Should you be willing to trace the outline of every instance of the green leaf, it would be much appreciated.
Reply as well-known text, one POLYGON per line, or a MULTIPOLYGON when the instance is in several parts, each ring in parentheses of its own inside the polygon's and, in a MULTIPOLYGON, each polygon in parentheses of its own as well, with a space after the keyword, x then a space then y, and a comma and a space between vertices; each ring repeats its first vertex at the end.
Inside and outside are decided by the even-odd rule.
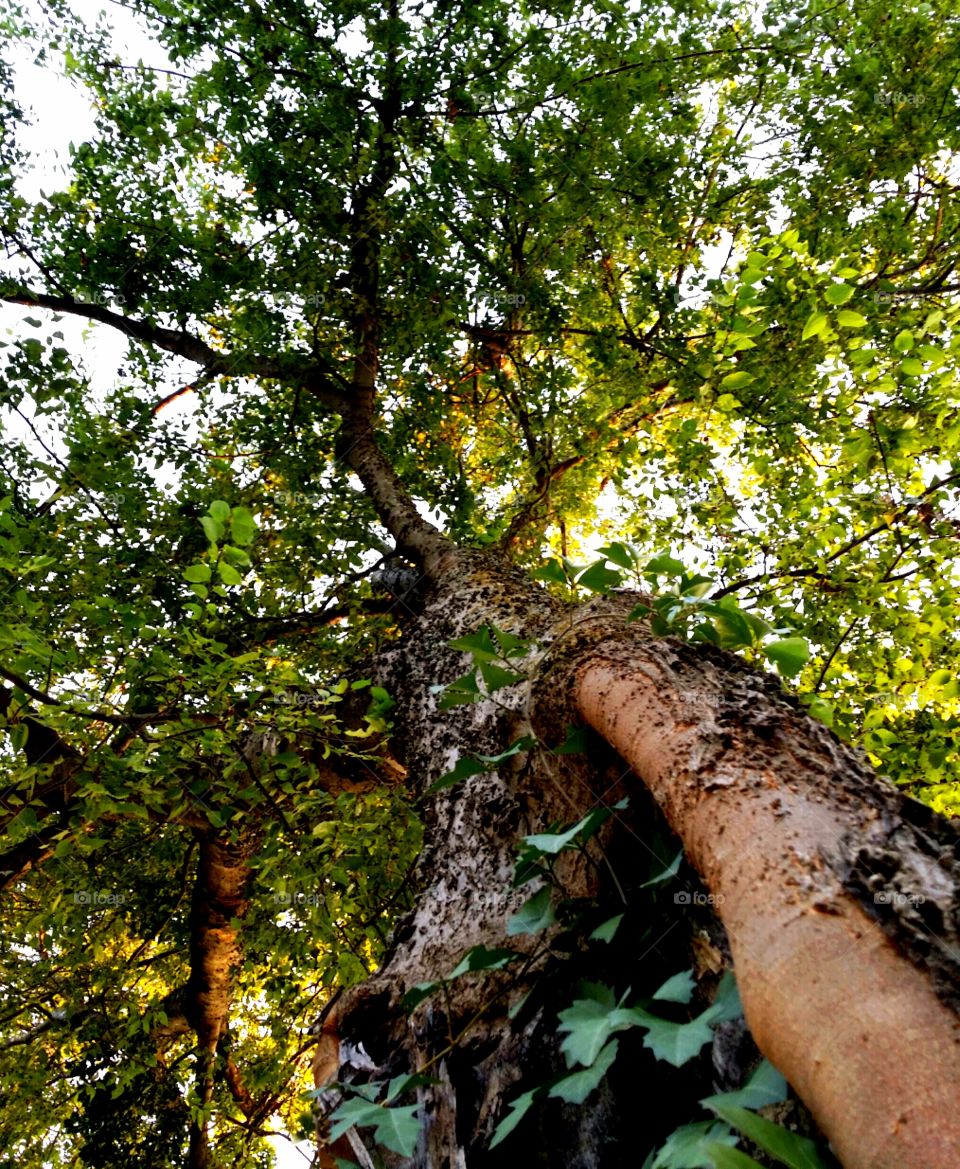
POLYGON ((490 626, 484 625, 474 633, 448 642, 450 648, 470 653, 473 657, 475 662, 489 662, 498 656, 497 646, 493 642, 490 626))
POLYGON ((668 880, 676 876, 679 870, 683 857, 683 851, 681 850, 668 865, 660 872, 642 884, 639 888, 646 888, 651 886, 668 880))
POLYGON ((717 1142, 709 1142, 704 1144, 704 1148, 716 1169, 765 1169, 760 1164, 742 1150, 717 1142))
POLYGON ((704 1014, 711 1023, 727 1022, 741 1018, 743 1014, 743 1009, 734 973, 727 969, 722 976, 714 997, 714 1001, 704 1014))
POLYGON ((488 769, 487 765, 475 757, 467 755, 460 757, 452 769, 442 775, 431 785, 427 789, 425 794, 430 795, 478 774, 485 773, 488 769))
POLYGON ((741 1107, 724 1103, 714 1103, 711 1107, 715 1113, 788 1169, 835 1169, 835 1162, 823 1156, 813 1141, 785 1129, 741 1107))
POLYGON ((740 400, 734 395, 730 393, 724 393, 719 396, 716 402, 716 408, 722 412, 731 413, 742 405, 740 400))
POLYGON ((591 940, 603 941, 608 943, 612 941, 625 915, 621 913, 610 918, 595 929, 589 935, 591 940))
POLYGON ((726 375, 721 380, 720 385, 723 390, 730 391, 734 391, 752 383, 756 379, 753 374, 744 370, 739 370, 726 375))
POLYGON ((607 593, 612 588, 616 587, 622 583, 622 573, 607 566, 605 560, 598 560, 583 570, 576 578, 577 584, 594 592, 601 593, 607 593))
POLYGON ((700 1102, 703 1106, 712 1109, 714 1104, 731 1105, 753 1110, 784 1101, 787 1097, 788 1087, 785 1079, 769 1061, 764 1059, 743 1087, 737 1090, 713 1095, 703 1098, 700 1102))
POLYGON ((524 656, 529 652, 532 643, 528 640, 500 629, 495 626, 491 626, 492 631, 503 657, 507 659, 524 656))
POLYGON ((825 289, 825 299, 832 305, 840 305, 845 303, 854 295, 854 290, 851 286, 841 283, 836 283, 825 289))
POLYGON ((736 1144, 737 1138, 726 1125, 711 1120, 681 1126, 672 1133, 658 1152, 653 1162, 654 1169, 713 1169, 714 1161, 708 1149, 717 1143, 732 1146, 736 1144))
POLYGON ((215 500, 208 508, 209 515, 217 522, 222 525, 225 525, 230 517, 230 508, 228 504, 221 500, 215 500))
POLYGON ((438 708, 442 711, 447 710, 457 705, 475 703, 481 696, 478 683, 475 676, 475 672, 472 670, 444 686, 433 687, 434 692, 439 694, 438 708))
POLYGON ((208 582, 212 576, 212 572, 210 566, 204 563, 197 563, 186 568, 183 572, 183 576, 188 582, 199 583, 208 582))
POLYGON ((690 1002, 696 985, 691 970, 681 972, 668 979, 654 994, 652 999, 686 1004, 690 1002))
POLYGON ((515 951, 502 948, 495 948, 489 949, 481 944, 470 949, 464 956, 447 978, 453 979, 469 972, 488 970, 501 969, 519 956, 515 951))
POLYGON ((644 1040, 644 1046, 650 1048, 656 1057, 675 1067, 680 1067, 699 1054, 702 1048, 713 1040, 713 1033, 705 1013, 687 1023, 678 1023, 645 1013, 645 1020, 641 1023, 648 1028, 644 1040))
POLYGON ((412 1012, 420 1003, 430 996, 433 992, 444 984, 443 980, 423 982, 416 984, 405 993, 403 1000, 404 1009, 408 1012, 412 1012))
POLYGON ((799 637, 790 637, 767 643, 762 647, 762 651, 767 658, 776 665, 780 673, 787 677, 793 677, 797 675, 810 656, 810 649, 806 639, 799 637))
POLYGON ((223 536, 225 531, 223 525, 209 516, 202 516, 200 521, 207 539, 211 544, 216 545, 223 536))
POLYGON ((416 1105, 401 1107, 386 1107, 355 1097, 344 1101, 330 1116, 330 1142, 336 1141, 351 1127, 374 1127, 374 1141, 385 1148, 404 1157, 413 1156, 421 1128, 416 1105))
POLYGON ((568 579, 561 562, 555 558, 551 558, 542 563, 539 567, 531 573, 532 579, 560 585, 568 585, 568 579))
POLYGON ((867 323, 867 318, 858 312, 850 310, 842 310, 836 314, 837 323, 842 326, 848 328, 863 328, 867 323))
POLYGON ((233 585, 241 583, 243 579, 242 575, 231 565, 222 559, 217 564, 217 571, 218 575, 225 585, 233 585))
POLYGON ((567 735, 563 743, 552 749, 552 753, 557 755, 582 754, 587 750, 587 728, 570 726, 567 731, 567 735))
POLYGON ((616 1058, 619 1043, 615 1038, 602 1049, 591 1066, 565 1076, 550 1089, 549 1096, 559 1098, 570 1104, 582 1104, 592 1092, 597 1088, 616 1058))
POLYGON ((238 506, 230 510, 230 526, 232 539, 235 544, 242 546, 247 546, 253 542, 256 532, 256 525, 252 514, 246 507, 238 506))
POLYGON ((603 806, 595 808, 573 826, 561 833, 543 833, 531 835, 524 838, 524 843, 530 848, 548 855, 554 855, 572 846, 579 836, 581 844, 589 839, 615 811, 624 809, 627 801, 621 801, 611 809, 603 806))
POLYGON ((615 1032, 637 1025, 637 1020, 625 1017, 612 1003, 587 998, 575 1000, 571 1006, 559 1012, 558 1032, 566 1036, 560 1047, 570 1067, 578 1063, 590 1067, 615 1032))
POLYGON ((506 932, 508 936, 539 933, 557 921, 552 904, 553 891, 550 886, 545 886, 527 900, 521 908, 507 919, 506 932))
POLYGON ((619 567, 629 571, 636 567, 636 556, 634 550, 621 542, 615 541, 601 547, 597 550, 610 561, 619 567))
POLYGON ((683 577, 686 571, 685 566, 678 560, 667 553, 661 553, 647 563, 644 570, 645 574, 651 577, 663 576, 674 577, 683 577))
POLYGON ((802 331, 801 340, 806 340, 812 337, 818 336, 824 332, 828 324, 828 315, 818 310, 812 313, 808 318, 802 331))
POLYGON ((479 665, 479 671, 489 694, 500 689, 526 681, 525 675, 505 669, 494 662, 481 661, 479 665))
POLYGON ((541 1087, 524 1093, 508 1104, 510 1111, 509 1115, 497 1126, 490 1143, 490 1149, 497 1147, 516 1127, 538 1097, 544 1094, 545 1089, 541 1087))

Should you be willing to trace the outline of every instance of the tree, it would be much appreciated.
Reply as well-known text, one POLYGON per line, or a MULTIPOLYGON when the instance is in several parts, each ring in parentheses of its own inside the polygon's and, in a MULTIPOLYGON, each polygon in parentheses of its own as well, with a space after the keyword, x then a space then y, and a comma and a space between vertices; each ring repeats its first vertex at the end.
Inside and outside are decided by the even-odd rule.
POLYGON ((2 1141, 10 1165, 268 1165, 274 1126, 330 1138, 317 1164, 621 1166, 829 1164, 824 1137, 847 1169, 920 1169, 960 1160, 958 995, 957 576, 958 389, 957 5, 686 2, 663 10, 615 4, 246 4, 132 0, 158 56, 134 63, 63 5, 4 16, 7 34, 95 98, 95 124, 50 192, 27 198, 25 117, 4 66, 2 300, 23 310, 4 354, 1 535, 4 751, 2 1141), (115 378, 86 364, 73 321, 124 340, 115 378), (782 1072, 806 1107, 783 1105, 782 1072), (311 1055, 318 1103, 303 1096, 311 1055))

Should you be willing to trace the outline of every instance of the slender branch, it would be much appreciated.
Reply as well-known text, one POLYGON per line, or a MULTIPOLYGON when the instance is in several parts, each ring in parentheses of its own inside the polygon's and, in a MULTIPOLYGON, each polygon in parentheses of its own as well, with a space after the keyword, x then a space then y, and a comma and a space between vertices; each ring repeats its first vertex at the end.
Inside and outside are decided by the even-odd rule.
MULTIPOLYGON (((876 536, 892 528, 921 505, 926 498, 936 491, 960 479, 960 472, 941 480, 937 478, 922 492, 903 505, 890 520, 877 525, 842 545, 825 558, 824 563, 829 564, 876 536)), ((825 579, 825 574, 820 570, 809 567, 782 571, 774 574, 764 573, 738 579, 713 593, 711 599, 716 600, 747 587, 770 580, 812 577, 825 579)))

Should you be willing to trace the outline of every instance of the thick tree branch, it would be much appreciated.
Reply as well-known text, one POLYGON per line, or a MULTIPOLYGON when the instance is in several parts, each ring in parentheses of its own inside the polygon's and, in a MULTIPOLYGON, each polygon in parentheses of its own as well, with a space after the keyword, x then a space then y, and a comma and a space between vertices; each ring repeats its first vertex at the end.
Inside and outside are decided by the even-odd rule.
MULTIPOLYGON (((199 835, 200 852, 190 914, 190 975, 185 992, 184 1011, 197 1036, 198 1046, 197 1086, 200 1103, 207 1106, 212 1098, 217 1048, 227 1027, 232 987, 232 974, 240 960, 239 938, 234 922, 244 916, 248 905, 245 890, 249 875, 249 847, 226 841, 207 831, 199 835)), ((191 1124, 188 1169, 206 1169, 211 1164, 207 1128, 203 1121, 191 1124)))
POLYGON ((206 375, 307 381, 314 397, 330 409, 340 411, 348 406, 349 400, 344 387, 331 372, 322 368, 307 353, 272 356, 244 353, 225 353, 217 351, 200 338, 184 330, 174 330, 122 314, 99 304, 79 301, 69 296, 60 296, 25 289, 0 295, 0 300, 13 304, 49 309, 56 312, 83 317, 114 328, 129 337, 200 365, 206 375))

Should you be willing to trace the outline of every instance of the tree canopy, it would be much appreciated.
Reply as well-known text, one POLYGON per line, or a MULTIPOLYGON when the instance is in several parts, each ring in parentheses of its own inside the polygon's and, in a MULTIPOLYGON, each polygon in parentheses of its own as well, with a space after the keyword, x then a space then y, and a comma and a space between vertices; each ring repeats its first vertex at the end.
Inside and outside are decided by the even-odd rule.
POLYGON ((181 1164, 188 1127, 212 1115, 223 1165, 270 1165, 267 1130, 309 1133, 309 1029, 329 995, 374 970, 396 915, 409 906, 421 827, 388 744, 399 695, 377 685, 373 663, 401 638, 418 551, 391 532, 364 466, 371 434, 388 473, 452 542, 500 551, 560 599, 629 585, 650 594, 657 631, 716 643, 779 670, 813 712, 905 789, 940 812, 960 813, 959 511, 960 7, 952 0, 917 3, 678 0, 671 5, 318 0, 132 0, 124 5, 157 44, 149 62, 119 56, 106 19, 86 19, 60 0, 29 9, 10 0, 3 13, 0 292, 10 324, 0 359, 0 677, 4 720, 0 1068, 0 1165, 181 1164), (35 138, 13 61, 30 59, 67 75, 96 122, 37 198, 25 192, 35 138), (197 1089, 190 1054, 203 1023, 190 967, 204 929, 241 954, 222 1076, 197 1089), (118 369, 97 365, 69 322, 125 339, 118 369), (228 890, 231 865, 253 873, 246 891, 228 890))

